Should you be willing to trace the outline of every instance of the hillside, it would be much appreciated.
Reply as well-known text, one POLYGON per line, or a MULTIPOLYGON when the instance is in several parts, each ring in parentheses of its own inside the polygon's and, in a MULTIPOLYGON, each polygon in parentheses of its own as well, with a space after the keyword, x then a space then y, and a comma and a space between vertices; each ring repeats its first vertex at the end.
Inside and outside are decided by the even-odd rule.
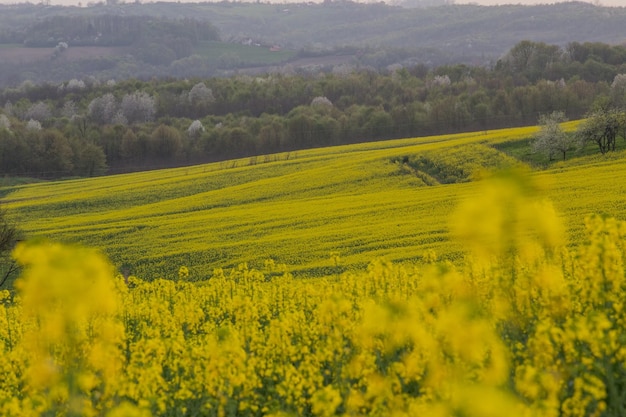
MULTIPOLYGON (((369 143, 280 154, 192 167, 106 177, 0 188, 3 202, 31 239, 18 243, 11 254, 21 266, 19 278, 0 291, 0 381, 0 415, 50 415, 262 417, 335 417, 405 415, 494 417, 506 410, 510 417, 557 415, 614 417, 622 414, 625 379, 626 245, 625 198, 626 151, 620 138, 619 150, 600 156, 581 151, 540 171, 523 167, 535 127, 369 143), (500 169, 496 175, 485 174, 484 168, 500 169)), ((587 127, 591 119, 559 125, 565 131, 587 127)))
MULTIPOLYGON (((214 268, 233 267, 246 262, 252 267, 260 267, 270 259, 299 275, 315 276, 331 274, 339 270, 364 268, 371 260, 381 257, 398 262, 420 263, 426 250, 433 250, 443 258, 457 262, 461 257, 461 247, 451 241, 449 231, 450 218, 459 200, 477 193, 477 174, 483 167, 500 168, 521 166, 521 162, 497 150, 493 145, 531 137, 535 127, 496 131, 389 141, 278 154, 191 167, 88 179, 51 182, 4 188, 2 201, 29 237, 45 237, 56 241, 77 242, 104 250, 119 269, 123 266, 145 278, 174 277, 181 265, 189 266, 191 276, 200 279, 211 275, 214 268), (403 162, 418 157, 429 162, 431 167, 416 171, 403 162), (340 253, 340 264, 335 266, 330 252, 340 253)), ((601 213, 623 219, 626 207, 622 197, 626 189, 623 181, 613 181, 626 173, 624 151, 607 156, 580 156, 533 173, 564 218, 572 245, 581 239, 585 215, 601 213)))
POLYGON ((0 58, 3 85, 15 85, 26 79, 55 82, 92 75, 102 79, 149 78, 154 77, 231 75, 233 70, 252 67, 254 73, 301 70, 314 71, 342 66, 384 68, 392 64, 405 65, 425 64, 431 66, 454 63, 492 65, 520 40, 528 40, 564 46, 572 42, 601 42, 616 45, 626 41, 622 28, 626 15, 626 8, 596 7, 582 1, 534 6, 486 6, 463 5, 409 9, 381 4, 364 4, 341 1, 333 2, 280 5, 256 3, 128 3, 111 6, 99 3, 86 7, 70 7, 35 5, 0 6, 0 58), (69 47, 91 45, 93 56, 102 46, 134 44, 135 49, 111 56, 103 49, 102 60, 95 62, 89 57, 82 63, 57 61, 46 65, 7 60, 2 50, 7 45, 46 46, 51 56, 58 42, 68 43, 69 47), (212 56, 187 36, 179 25, 197 27, 206 37, 215 40, 217 35, 224 44, 246 45, 253 49, 228 51, 212 56), (350 57, 338 63, 329 62, 327 57, 336 55, 350 57), (108 32, 111 28, 145 27, 140 30, 123 30, 108 32), (304 63, 293 60, 304 57, 319 58, 304 63), (276 54, 275 46, 289 54, 276 54), (143 26, 135 22, 149 22, 143 26), (256 54, 248 53, 256 47, 256 54))
POLYGON ((466 50, 466 55, 486 55, 497 57, 522 39, 563 45, 573 41, 603 42, 613 44, 626 41, 621 28, 626 8, 597 7, 585 2, 569 2, 550 5, 526 6, 517 5, 491 6, 460 5, 410 9, 382 4, 366 4, 341 1, 321 4, 307 3, 285 5, 256 3, 171 3, 165 2, 141 4, 128 3, 111 6, 99 4, 84 8, 52 6, 2 6, 1 27, 7 32, 19 36, 20 31, 28 30, 28 23, 61 15, 91 17, 111 15, 126 16, 149 16, 208 21, 217 28, 223 40, 251 38, 268 43, 279 43, 295 49, 316 45, 331 48, 337 46, 377 46, 407 48, 443 48, 456 53, 466 50))

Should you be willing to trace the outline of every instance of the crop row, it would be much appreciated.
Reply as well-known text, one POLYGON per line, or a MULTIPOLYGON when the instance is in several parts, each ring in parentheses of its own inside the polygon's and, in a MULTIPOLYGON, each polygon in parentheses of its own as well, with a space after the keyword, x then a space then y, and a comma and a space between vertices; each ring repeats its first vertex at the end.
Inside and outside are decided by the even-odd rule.
POLYGON ((506 414, 513 416, 618 416, 623 403, 626 310, 623 306, 626 288, 624 269, 626 224, 597 216, 586 217, 584 237, 575 249, 566 249, 564 231, 554 207, 539 195, 537 180, 512 171, 481 183, 473 198, 465 199, 454 212, 451 229, 467 255, 457 268, 427 249, 422 267, 397 266, 382 260, 373 261, 363 272, 342 272, 340 254, 332 253, 326 278, 295 279, 283 265, 268 259, 257 271, 243 263, 227 270, 216 269, 208 281, 181 264, 175 280, 114 277, 112 266, 96 251, 57 244, 21 244, 13 254, 25 268, 14 293, 0 291, 0 414, 8 416, 151 416, 361 416, 466 415, 485 417, 506 414))

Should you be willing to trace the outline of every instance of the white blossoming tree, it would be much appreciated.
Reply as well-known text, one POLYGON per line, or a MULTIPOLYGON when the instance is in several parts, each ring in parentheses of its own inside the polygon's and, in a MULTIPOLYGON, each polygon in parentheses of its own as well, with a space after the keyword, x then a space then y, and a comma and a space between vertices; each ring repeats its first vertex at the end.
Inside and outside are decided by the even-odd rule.
POLYGON ((200 120, 194 120, 190 125, 187 130, 187 133, 190 138, 196 138, 200 136, 205 130, 205 129, 200 120))

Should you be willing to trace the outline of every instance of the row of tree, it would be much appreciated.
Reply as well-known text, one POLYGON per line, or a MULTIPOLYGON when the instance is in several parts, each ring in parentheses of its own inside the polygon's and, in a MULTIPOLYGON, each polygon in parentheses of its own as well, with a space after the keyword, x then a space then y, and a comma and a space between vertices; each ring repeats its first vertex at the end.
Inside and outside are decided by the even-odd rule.
POLYGON ((11 28, 0 28, 0 43, 17 52, 8 59, 0 59, 0 85, 14 85, 20 82, 25 74, 36 80, 62 80, 96 74, 101 77, 108 76, 118 78, 137 76, 148 78, 155 76, 184 74, 183 66, 197 74, 209 74, 216 70, 216 63, 205 56, 196 55, 201 43, 220 40, 218 31, 211 23, 190 18, 175 18, 115 15, 110 14, 78 15, 67 14, 50 16, 34 20, 31 24, 17 25, 11 28), (91 47, 90 52, 84 55, 71 52, 74 47, 91 47), (193 55, 193 60, 200 60, 203 65, 185 65, 193 55), (19 45, 36 48, 36 52, 15 48, 19 45))
POLYGON ((15 261, 11 256, 11 252, 20 237, 21 233, 17 227, 9 220, 4 209, 0 206, 0 290, 7 286, 12 276, 14 276, 18 269, 18 267, 15 261))
POLYGON ((551 45, 541 42, 521 41, 510 50, 496 65, 497 71, 514 76, 520 82, 534 82, 541 79, 568 79, 575 77, 593 82, 612 80, 617 74, 626 72, 626 45, 610 45, 602 43, 592 42, 583 43, 575 42, 568 43, 565 47, 551 45))
MULTIPOLYGON (((626 74, 617 74, 610 82, 581 80, 578 76, 564 79, 519 83, 517 78, 502 71, 458 65, 429 70, 422 66, 382 73, 367 71, 324 74, 316 76, 292 75, 240 76, 228 79, 143 81, 131 80, 122 82, 73 79, 62 84, 26 85, 0 92, 0 103, 4 102, 0 118, 0 173, 15 175, 64 176, 100 174, 109 166, 112 172, 195 163, 354 142, 536 124, 541 115, 561 111, 568 118, 579 118, 586 114, 594 103, 604 103, 603 108, 622 108, 626 103, 626 74)), ((601 150, 614 148, 610 140, 601 150)))
POLYGON ((90 16, 64 15, 58 15, 35 21, 31 27, 16 28, 12 31, 3 33, 0 38, 0 42, 18 43, 33 47, 53 47, 60 42, 64 42, 70 46, 127 46, 142 42, 161 42, 173 39, 185 40, 193 44, 203 40, 219 40, 218 30, 208 22, 188 18, 180 19, 171 19, 143 16, 130 16, 107 14, 90 16))
POLYGON ((557 111, 541 116, 539 120, 540 129, 532 143, 532 152, 545 154, 550 162, 560 155, 565 161, 567 153, 579 149, 583 149, 590 143, 596 146, 601 154, 615 151, 618 137, 621 137, 626 140, 626 109, 599 105, 590 112, 574 133, 563 131, 561 124, 568 120, 562 111, 557 111))
POLYGON ((102 147, 92 142, 73 135, 66 135, 55 129, 42 129, 38 123, 27 123, 25 127, 11 130, 0 128, 0 163, 5 174, 13 174, 49 178, 65 176, 89 176, 100 175, 106 172, 106 156, 102 147))

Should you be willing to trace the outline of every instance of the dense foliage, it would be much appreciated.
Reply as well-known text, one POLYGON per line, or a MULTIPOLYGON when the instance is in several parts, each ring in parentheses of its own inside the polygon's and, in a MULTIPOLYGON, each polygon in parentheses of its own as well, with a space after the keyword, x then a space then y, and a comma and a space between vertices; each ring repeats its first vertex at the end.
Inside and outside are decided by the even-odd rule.
POLYGON ((11 252, 18 241, 20 237, 20 232, 16 226, 8 219, 4 207, 0 207, 0 288, 2 288, 17 271, 17 265, 11 257, 11 252))
POLYGON ((176 50, 182 46, 188 48, 193 44, 203 40, 215 40, 219 39, 217 31, 210 23, 189 19, 174 20, 162 18, 153 18, 137 16, 104 15, 86 16, 68 16, 58 15, 36 22, 31 28, 22 28, 23 32, 19 34, 12 34, 13 41, 18 41, 26 46, 41 47, 53 47, 64 41, 69 47, 76 46, 127 46, 139 43, 146 45, 150 43, 159 43, 174 47, 172 53, 184 53, 176 50), (23 35, 23 40, 18 38, 23 35))
MULTIPOLYGON (((100 82, 92 78, 81 80, 75 79, 59 84, 25 85, 0 92, 0 103, 4 104, 0 121, 0 172, 4 174, 40 176, 94 175, 105 172, 108 165, 112 172, 188 164, 347 143, 534 124, 542 114, 561 111, 570 119, 582 117, 600 101, 608 108, 623 108, 626 98, 624 86, 626 54, 623 47, 594 44, 570 44, 567 52, 555 46, 521 41, 494 70, 460 65, 439 67, 433 70, 418 66, 385 72, 363 71, 305 75, 274 75, 184 80, 100 82), (523 65, 521 55, 527 56, 523 65)), ((623 134, 618 128, 616 138, 623 134)))
MULTIPOLYGON (((114 38, 128 42, 129 28, 123 22, 159 20, 166 16, 209 23, 219 30, 221 39, 233 46, 242 42, 265 47, 245 50, 233 48, 223 52, 214 47, 208 54, 204 48, 194 48, 190 57, 175 59, 187 49, 173 49, 171 40, 181 37, 175 23, 159 25, 159 32, 142 30, 143 48, 108 50, 97 45, 79 54, 70 43, 69 51, 51 62, 47 55, 35 62, 28 59, 34 48, 26 48, 11 59, 0 60, 0 85, 16 85, 25 80, 56 82, 93 75, 101 79, 134 77, 206 77, 224 73, 226 69, 241 68, 253 65, 269 70, 267 59, 275 59, 280 53, 270 52, 267 46, 278 45, 307 57, 323 57, 292 63, 297 67, 329 67, 335 65, 336 54, 350 55, 343 63, 372 66, 378 69, 394 64, 406 66, 420 63, 432 66, 454 63, 490 66, 522 39, 564 46, 570 42, 600 42, 614 44, 623 42, 623 22, 626 18, 626 9, 594 6, 585 2, 561 2, 557 4, 528 6, 516 5, 497 6, 455 5, 443 0, 408 2, 393 1, 394 6, 378 2, 329 1, 282 5, 260 2, 140 3, 111 1, 82 3, 84 7, 64 7, 45 4, 0 5, 0 48, 24 45, 24 40, 42 45, 56 39, 74 39, 76 30, 82 33, 75 41, 90 39, 88 21, 101 28, 102 40, 108 43, 114 38), (121 31, 113 36, 104 36, 110 29, 101 23, 113 20, 121 31), (410 3, 426 5, 449 4, 448 6, 413 9, 397 6, 410 3), (250 56, 264 50, 264 59, 250 56), (71 20, 72 25, 59 25, 65 20, 71 20), (147 57, 139 53, 149 50, 147 57), (72 38, 59 35, 72 34, 72 38)), ((288 55, 271 63, 284 65, 288 55)), ((48 47, 50 56, 55 45, 48 47)))
POLYGON ((466 242, 467 258, 461 267, 438 261, 435 252, 426 252, 421 269, 403 268, 379 260, 372 263, 367 272, 299 280, 286 273, 283 266, 268 260, 262 270, 251 270, 244 264, 227 271, 216 269, 209 280, 197 282, 186 266, 180 266, 177 281, 115 277, 109 263, 97 252, 54 244, 22 244, 14 254, 26 270, 16 285, 17 293, 0 292, 0 388, 0 411, 7 416, 53 415, 162 416, 198 415, 217 416, 467 415, 489 417, 503 413, 515 416, 620 416, 624 379, 624 266, 626 225, 608 218, 587 217, 585 238, 575 250, 565 250, 558 218, 551 204, 536 197, 532 181, 510 173, 483 185, 479 200, 469 200, 460 206, 453 221, 458 238, 466 242))

